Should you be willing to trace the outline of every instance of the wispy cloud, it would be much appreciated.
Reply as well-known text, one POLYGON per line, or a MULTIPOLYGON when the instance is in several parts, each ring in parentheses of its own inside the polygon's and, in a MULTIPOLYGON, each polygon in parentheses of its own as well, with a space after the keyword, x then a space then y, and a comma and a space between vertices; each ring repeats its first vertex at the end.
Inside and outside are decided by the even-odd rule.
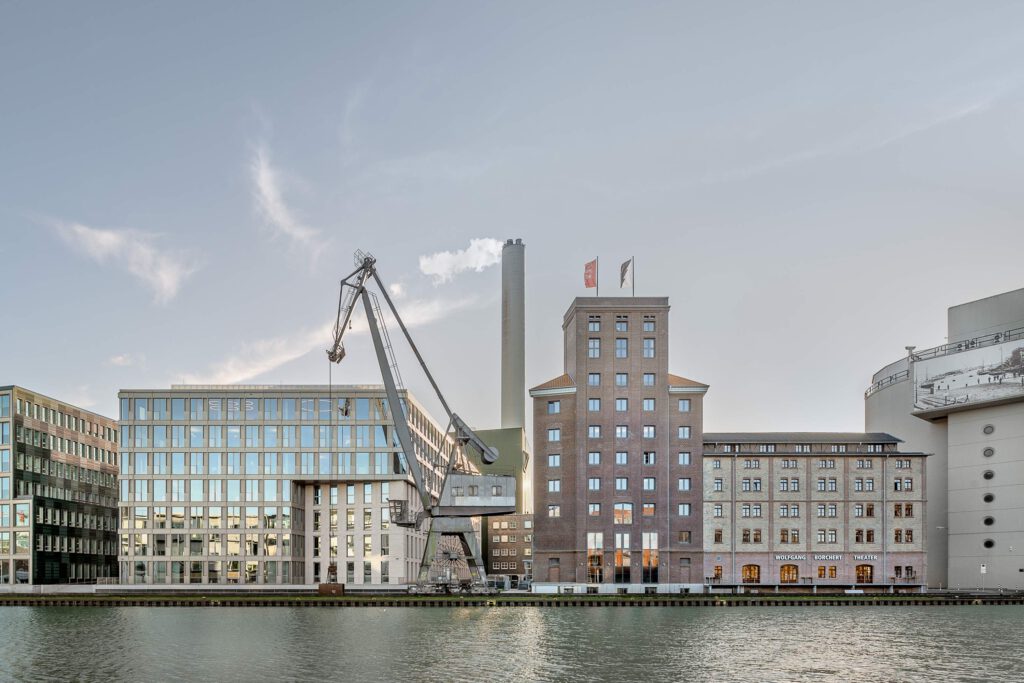
MULTIPOLYGON (((200 373, 185 374, 182 381, 187 384, 229 384, 243 382, 258 377, 317 350, 326 350, 331 343, 334 321, 287 335, 245 343, 228 357, 200 373)), ((457 311, 473 306, 477 301, 476 296, 454 301, 439 298, 427 300, 411 300, 403 307, 408 313, 402 317, 406 327, 411 329, 435 322, 457 311)), ((361 310, 352 318, 352 328, 345 333, 345 339, 365 334, 369 331, 361 310)), ((397 329, 397 324, 387 310, 384 315, 386 325, 393 334, 397 329)))
POLYGON ((935 113, 887 134, 871 132, 845 136, 823 144, 778 157, 740 167, 707 174, 696 184, 710 184, 741 180, 791 166, 829 157, 871 152, 945 125, 951 124, 988 111, 1012 90, 1012 85, 1003 84, 990 94, 969 100, 964 104, 948 106, 935 113))
POLYGON ((183 283, 197 268, 197 264, 182 252, 162 249, 157 246, 158 235, 134 230, 120 230, 92 228, 78 223, 51 222, 65 242, 99 264, 111 264, 128 272, 143 282, 153 292, 156 303, 167 303, 177 295, 183 283))
POLYGON ((265 145, 260 144, 256 149, 250 162, 250 171, 256 208, 266 224, 275 234, 288 240, 290 244, 310 251, 314 256, 319 254, 323 245, 320 231, 304 224, 284 200, 283 184, 284 178, 280 170, 272 165, 269 152, 265 145))
POLYGON ((140 354, 122 353, 110 357, 107 361, 107 365, 115 367, 129 367, 134 366, 142 362, 145 358, 140 354))
POLYGON ((500 262, 503 243, 499 240, 488 238, 471 239, 468 248, 456 251, 443 251, 419 257, 419 268, 422 273, 432 277, 436 285, 451 280, 455 275, 468 270, 479 272, 490 266, 500 262))

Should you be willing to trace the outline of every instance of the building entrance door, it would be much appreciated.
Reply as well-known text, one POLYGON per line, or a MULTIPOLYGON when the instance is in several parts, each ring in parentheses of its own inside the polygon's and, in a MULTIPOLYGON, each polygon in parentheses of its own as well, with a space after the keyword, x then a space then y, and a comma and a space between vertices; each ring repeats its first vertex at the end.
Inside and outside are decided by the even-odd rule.
POLYGON ((861 565, 857 565, 856 570, 856 583, 873 583, 873 565, 863 564, 861 565))

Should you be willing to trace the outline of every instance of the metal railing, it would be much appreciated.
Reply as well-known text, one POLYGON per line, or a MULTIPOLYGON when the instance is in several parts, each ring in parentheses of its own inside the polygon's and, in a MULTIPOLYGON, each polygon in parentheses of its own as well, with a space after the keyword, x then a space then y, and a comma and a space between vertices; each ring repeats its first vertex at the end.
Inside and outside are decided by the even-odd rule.
MULTIPOLYGON (((992 333, 919 351, 913 351, 910 357, 912 361, 927 360, 970 350, 994 345, 1024 338, 1024 326, 1003 332, 992 333)), ((888 376, 871 384, 865 392, 865 399, 873 394, 882 389, 910 378, 910 370, 906 369, 888 376)))

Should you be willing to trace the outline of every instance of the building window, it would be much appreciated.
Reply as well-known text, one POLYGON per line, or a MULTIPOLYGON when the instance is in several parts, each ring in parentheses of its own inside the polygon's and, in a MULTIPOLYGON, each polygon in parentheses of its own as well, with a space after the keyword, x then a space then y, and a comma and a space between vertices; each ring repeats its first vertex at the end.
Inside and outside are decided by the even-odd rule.
POLYGON ((642 481, 642 487, 644 491, 654 491, 656 488, 656 478, 652 477, 644 477, 642 481))
POLYGON ((560 428, 552 428, 547 430, 547 437, 549 442, 560 442, 560 428))
POLYGON ((760 444, 758 447, 758 452, 763 453, 775 453, 775 444, 760 444))
POLYGON ((655 386, 655 373, 643 373, 643 386, 655 386))
POLYGON ((548 517, 553 518, 560 517, 560 505, 548 505, 548 517))
POLYGON ((615 373, 615 385, 618 387, 624 387, 628 385, 628 373, 615 373))
POLYGON ((655 438, 655 425, 644 425, 642 433, 644 439, 651 439, 655 438))
POLYGON ((691 478, 688 477, 678 478, 678 491, 691 491, 692 482, 691 478))
POLYGON ((655 338, 643 338, 643 358, 655 358, 655 338))
POLYGON ((588 478, 588 490, 593 491, 600 491, 600 478, 596 477, 588 478))
POLYGON ((715 529, 713 534, 714 538, 714 543, 723 543, 723 529, 715 529))
POLYGON ((616 425, 615 430, 615 439, 624 439, 628 438, 628 427, 625 425, 616 425))
POLYGON ((617 525, 632 524, 633 520, 633 503, 615 503, 613 509, 613 523, 617 525))
POLYGON ((715 478, 713 484, 713 490, 717 492, 723 492, 723 478, 715 478))
POLYGON ((600 332, 601 325, 599 316, 590 316, 588 320, 588 332, 600 332))
POLYGON ((600 386, 600 373, 588 373, 588 386, 600 386))
POLYGON ((678 439, 689 439, 691 436, 691 428, 688 426, 678 426, 678 439))
POLYGON ((600 452, 588 452, 588 465, 600 465, 601 456, 600 452))
POLYGON ((690 399, 678 399, 678 412, 690 412, 691 406, 690 399))
POLYGON ((655 503, 642 503, 642 516, 647 517, 655 517, 655 503))
POLYGON ((691 452, 678 452, 678 465, 683 466, 687 466, 691 464, 691 452))
POLYGON ((643 465, 654 465, 656 462, 656 453, 652 451, 645 451, 643 454, 643 465))
POLYGON ((656 403, 654 398, 644 398, 642 404, 642 410, 645 412, 651 412, 655 411, 655 407, 656 403))
POLYGON ((601 438, 601 425, 589 425, 588 428, 588 438, 601 438))
POLYGON ((628 478, 623 477, 619 477, 615 479, 615 491, 626 491, 628 488, 628 478))
POLYGON ((601 409, 601 403, 599 398, 588 398, 588 412, 599 412, 601 409))
POLYGON ((616 452, 615 457, 615 465, 627 465, 628 461, 628 452, 616 452))
POLYGON ((628 338, 615 338, 615 358, 628 358, 628 338))
POLYGON ((560 466, 560 454, 548 454, 548 466, 554 468, 560 466))
POLYGON ((615 329, 616 332, 628 332, 628 318, 625 316, 616 316, 615 329))
POLYGON ((588 358, 600 358, 600 338, 589 338, 588 341, 588 358))
POLYGON ((713 507, 713 516, 719 518, 723 516, 723 506, 720 504, 715 504, 713 507))
POLYGON ((847 453, 847 446, 843 444, 835 444, 831 446, 831 453, 847 453))
POLYGON ((715 469, 721 469, 721 460, 719 459, 713 459, 712 464, 712 468, 715 469))
POLYGON ((547 406, 547 410, 548 414, 556 414, 560 413, 560 400, 555 400, 553 401, 548 401, 547 406))
POLYGON ((691 504, 687 503, 679 503, 677 512, 679 516, 691 516, 691 504))
POLYGON ((589 516, 599 516, 601 511, 601 503, 589 503, 588 506, 588 512, 589 516))

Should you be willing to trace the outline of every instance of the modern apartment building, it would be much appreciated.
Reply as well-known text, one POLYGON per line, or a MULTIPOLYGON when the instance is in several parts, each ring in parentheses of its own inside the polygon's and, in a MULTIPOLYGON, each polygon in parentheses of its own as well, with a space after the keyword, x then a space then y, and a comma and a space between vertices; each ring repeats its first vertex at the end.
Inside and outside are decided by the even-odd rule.
POLYGON ((0 391, 0 585, 87 582, 117 576, 117 490, 116 486, 117 426, 113 420, 18 386, 1 386, 0 391))
POLYGON ((530 390, 534 407, 535 590, 582 590, 587 584, 592 591, 666 591, 702 587, 702 401, 709 386, 669 373, 668 298, 575 298, 563 319, 565 373, 530 390))
POLYGON ((885 433, 796 433, 706 433, 703 446, 703 539, 705 583, 714 588, 772 589, 845 588, 896 590, 923 586, 926 578, 925 532, 929 523, 926 513, 926 455, 898 451, 899 440, 885 433))
MULTIPOLYGON (((173 386, 169 389, 121 391, 120 522, 120 582, 138 585, 193 584, 312 584, 337 581, 353 588, 382 588, 416 581, 426 533, 390 523, 390 500, 419 500, 393 428, 393 417, 382 386, 225 386, 173 386)), ((439 496, 444 465, 451 453, 452 443, 409 393, 402 391, 404 407, 430 492, 439 496)))
POLYGON ((509 576, 514 587, 521 578, 531 578, 533 563, 533 514, 514 514, 486 517, 487 527, 484 531, 484 553, 486 557, 488 577, 509 576))
POLYGON ((948 308, 946 344, 924 349, 908 346, 905 355, 876 372, 865 394, 865 429, 891 433, 903 440, 909 449, 933 453, 928 470, 930 523, 926 531, 929 559, 929 583, 932 587, 1024 589, 1024 519, 1019 512, 1024 495, 1024 288, 948 308))

